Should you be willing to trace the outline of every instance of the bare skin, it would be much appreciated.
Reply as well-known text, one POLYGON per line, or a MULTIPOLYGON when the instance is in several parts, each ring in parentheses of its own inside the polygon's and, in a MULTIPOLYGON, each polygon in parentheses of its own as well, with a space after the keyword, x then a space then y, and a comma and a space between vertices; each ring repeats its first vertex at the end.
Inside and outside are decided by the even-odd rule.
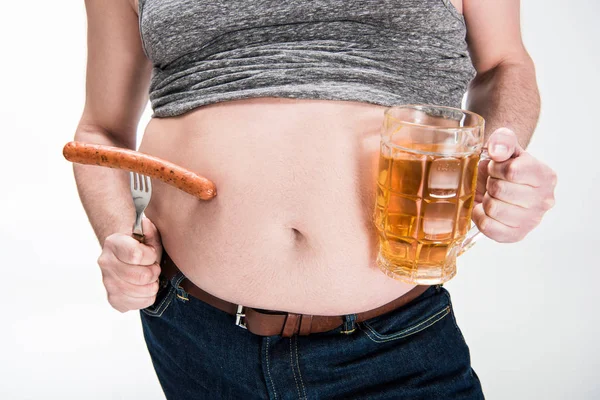
MULTIPOLYGON (((209 105, 175 118, 154 119, 148 124, 140 149, 202 174, 217 184, 219 196, 205 203, 157 182, 145 224, 148 241, 144 246, 130 237, 133 215, 125 173, 96 167, 74 166, 81 199, 103 248, 99 261, 110 304, 120 312, 146 307, 154 301, 163 246, 190 280, 213 295, 235 303, 267 309, 326 315, 353 313, 375 308, 407 292, 413 286, 390 279, 375 267, 377 240, 371 221, 374 199, 374 180, 383 107, 363 103, 259 98, 209 105)), ((552 170, 528 154, 518 143, 527 145, 540 111, 533 65, 521 42, 518 18, 519 0, 496 1, 466 0, 452 2, 466 17, 470 50, 478 75, 470 88, 469 107, 486 117, 492 161, 482 169, 480 201, 472 218, 487 236, 502 243, 520 240, 534 227, 552 204, 555 178, 552 170), (486 184, 490 192, 482 194, 486 184)), ((151 67, 142 50, 137 25, 137 7, 133 0, 87 0, 89 50, 86 105, 75 140, 134 148, 136 125, 145 104, 151 67)))

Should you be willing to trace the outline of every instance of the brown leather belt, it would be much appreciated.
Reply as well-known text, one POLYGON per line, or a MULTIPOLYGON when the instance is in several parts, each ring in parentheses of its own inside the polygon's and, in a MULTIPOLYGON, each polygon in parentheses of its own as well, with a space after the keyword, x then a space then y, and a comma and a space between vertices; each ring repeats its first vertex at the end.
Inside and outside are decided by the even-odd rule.
MULTIPOLYGON (((188 279, 184 279, 179 285, 184 291, 198 299, 216 308, 232 315, 236 316, 235 324, 246 329, 257 335, 266 336, 280 335, 284 337, 290 337, 295 334, 304 335, 325 332, 341 326, 344 322, 344 316, 329 316, 309 315, 257 309, 234 304, 218 298, 204 291, 195 285, 188 279)), ((402 296, 380 307, 364 312, 356 314, 356 322, 361 322, 387 313, 405 305, 415 299, 430 287, 425 285, 416 286, 402 296)), ((161 279, 170 280, 179 272, 178 268, 165 252, 161 262, 161 279)))

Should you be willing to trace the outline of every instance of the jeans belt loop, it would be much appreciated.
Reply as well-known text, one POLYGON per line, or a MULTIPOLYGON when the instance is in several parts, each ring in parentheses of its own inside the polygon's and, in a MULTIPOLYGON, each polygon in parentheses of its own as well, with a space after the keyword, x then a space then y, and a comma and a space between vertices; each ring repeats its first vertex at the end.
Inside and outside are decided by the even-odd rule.
POLYGON ((176 291, 177 298, 185 302, 189 301, 188 293, 184 290, 181 284, 186 278, 183 273, 180 271, 172 278, 171 282, 176 291))
POLYGON ((235 316, 235 325, 240 327, 244 329, 247 329, 247 327, 245 319, 246 315, 244 312, 244 307, 241 305, 237 305, 237 310, 235 316))
POLYGON ((346 315, 344 318, 344 327, 341 333, 345 334, 349 334, 353 333, 356 329, 356 321, 357 315, 355 314, 349 314, 351 315, 346 315))

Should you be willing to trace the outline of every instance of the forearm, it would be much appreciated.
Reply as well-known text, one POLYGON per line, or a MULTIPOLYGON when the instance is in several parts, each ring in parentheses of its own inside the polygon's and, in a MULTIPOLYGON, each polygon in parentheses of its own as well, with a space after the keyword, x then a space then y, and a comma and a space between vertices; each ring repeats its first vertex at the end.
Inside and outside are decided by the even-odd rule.
POLYGON ((496 67, 482 74, 478 74, 471 84, 467 96, 467 108, 483 116, 486 121, 486 142, 492 132, 501 127, 507 127, 514 131, 521 145, 525 148, 528 144, 536 127, 540 111, 540 99, 532 60, 525 54, 521 59, 514 61, 501 63, 496 67))
MULTIPOLYGON (((131 233, 132 226, 134 221, 134 210, 129 189, 129 176, 126 171, 92 166, 74 164, 74 173, 80 198, 89 220, 102 247, 106 237, 116 232, 131 233)), ((134 143, 124 143, 120 142, 107 132, 97 127, 81 125, 76 132, 75 140, 83 142, 130 148, 134 148, 134 143)))

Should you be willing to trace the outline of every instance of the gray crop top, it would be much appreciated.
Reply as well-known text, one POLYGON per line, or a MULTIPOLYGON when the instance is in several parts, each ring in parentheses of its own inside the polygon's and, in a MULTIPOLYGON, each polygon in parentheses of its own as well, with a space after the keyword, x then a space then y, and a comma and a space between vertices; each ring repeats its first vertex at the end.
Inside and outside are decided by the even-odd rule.
POLYGON ((139 0, 140 28, 144 50, 154 66, 150 89, 150 98, 155 117, 176 116, 203 105, 224 101, 256 97, 276 97, 357 101, 389 106, 396 104, 425 103, 459 107, 468 84, 475 74, 465 40, 466 30, 463 18, 447 0, 309 0, 303 1, 269 0, 139 0))

